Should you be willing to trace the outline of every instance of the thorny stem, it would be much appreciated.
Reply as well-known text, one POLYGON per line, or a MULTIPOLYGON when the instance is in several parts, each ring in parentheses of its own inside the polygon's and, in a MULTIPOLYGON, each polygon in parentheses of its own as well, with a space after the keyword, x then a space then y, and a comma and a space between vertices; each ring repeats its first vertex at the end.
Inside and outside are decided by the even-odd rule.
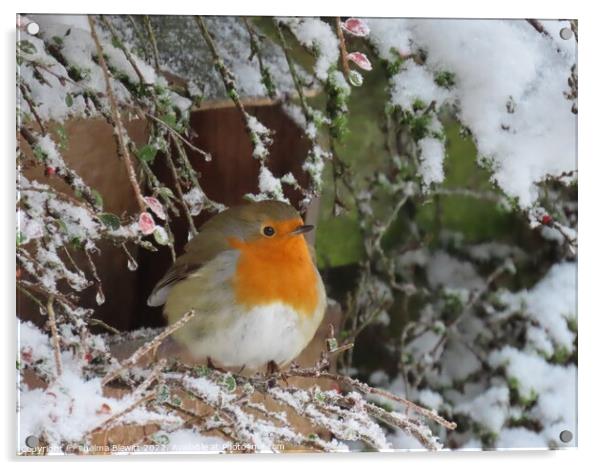
POLYGON ((95 26, 95 22, 92 16, 88 14, 88 21, 90 26, 91 34, 97 49, 99 63, 102 69, 106 84, 107 92, 111 109, 111 113, 114 121, 114 128, 123 157, 130 183, 134 191, 135 197, 141 212, 146 211, 146 204, 137 180, 131 157, 125 140, 126 132, 121 117, 117 102, 111 85, 109 71, 104 56, 104 51, 97 35, 95 26))

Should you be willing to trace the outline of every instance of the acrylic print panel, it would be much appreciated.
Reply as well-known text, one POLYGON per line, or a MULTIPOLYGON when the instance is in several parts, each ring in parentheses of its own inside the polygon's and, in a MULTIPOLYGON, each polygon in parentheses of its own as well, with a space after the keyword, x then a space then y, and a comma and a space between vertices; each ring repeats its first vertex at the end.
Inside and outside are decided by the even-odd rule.
POLYGON ((85 16, 20 14, 17 18, 17 184, 18 450, 19 455, 178 452, 195 453, 372 451, 422 449, 553 449, 576 446, 577 98, 577 21, 261 17, 85 16))

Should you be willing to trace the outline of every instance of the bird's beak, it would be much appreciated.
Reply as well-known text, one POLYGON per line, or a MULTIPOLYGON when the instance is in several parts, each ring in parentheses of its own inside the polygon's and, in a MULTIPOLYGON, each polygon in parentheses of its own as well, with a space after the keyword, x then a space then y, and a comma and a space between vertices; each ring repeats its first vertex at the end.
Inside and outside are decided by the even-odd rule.
POLYGON ((312 225, 301 225, 291 232, 292 235, 297 235, 305 233, 310 231, 315 227, 312 225))

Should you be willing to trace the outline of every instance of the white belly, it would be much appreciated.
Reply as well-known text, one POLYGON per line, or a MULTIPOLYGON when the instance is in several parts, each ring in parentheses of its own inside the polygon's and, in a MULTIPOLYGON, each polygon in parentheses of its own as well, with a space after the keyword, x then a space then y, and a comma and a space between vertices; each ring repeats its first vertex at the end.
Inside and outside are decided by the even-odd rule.
POLYGON ((206 334, 190 345, 191 352, 197 356, 203 357, 208 356, 217 364, 227 367, 239 367, 244 366, 251 369, 263 368, 270 361, 282 365, 291 361, 299 354, 311 339, 315 330, 311 333, 307 331, 307 324, 289 307, 279 303, 254 308, 248 312, 234 312, 235 318, 230 318, 228 326, 217 332, 206 334))

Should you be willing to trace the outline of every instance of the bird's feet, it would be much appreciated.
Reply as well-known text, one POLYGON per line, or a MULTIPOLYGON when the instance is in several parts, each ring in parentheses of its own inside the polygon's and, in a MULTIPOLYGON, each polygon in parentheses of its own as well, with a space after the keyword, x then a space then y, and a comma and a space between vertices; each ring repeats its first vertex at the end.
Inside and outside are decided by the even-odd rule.
POLYGON ((213 363, 213 361, 209 355, 207 358, 207 367, 208 367, 219 372, 225 373, 228 372, 224 369, 217 366, 213 363))
POLYGON ((278 365, 275 361, 271 360, 267 363, 266 367, 266 371, 267 375, 273 375, 281 371, 278 365))
POLYGON ((276 387, 277 379, 281 379, 288 387, 288 383, 286 377, 276 362, 270 359, 266 366, 266 374, 269 378, 268 383, 269 388, 276 387))

